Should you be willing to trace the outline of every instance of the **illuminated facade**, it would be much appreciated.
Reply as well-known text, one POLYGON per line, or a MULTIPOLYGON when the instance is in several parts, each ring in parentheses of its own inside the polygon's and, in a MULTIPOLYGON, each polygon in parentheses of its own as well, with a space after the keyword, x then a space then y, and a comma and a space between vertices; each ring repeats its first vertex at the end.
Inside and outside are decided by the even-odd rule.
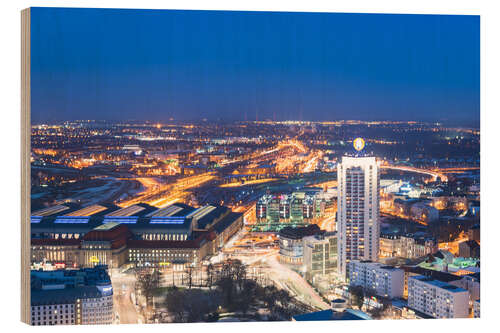
POLYGON ((326 233, 322 233, 306 237, 303 238, 304 248, 303 252, 306 277, 310 279, 317 275, 327 275, 336 272, 337 268, 337 237, 336 232, 330 232, 326 233))
POLYGON ((412 259, 422 257, 426 255, 434 253, 438 251, 438 244, 434 238, 422 236, 409 235, 381 235, 380 240, 380 257, 388 258, 391 257, 398 257, 412 259))
POLYGON ((342 156, 342 163, 338 165, 338 228, 338 271, 341 276, 346 277, 348 262, 352 260, 368 260, 377 261, 379 253, 379 236, 380 232, 379 217, 379 170, 375 157, 359 156, 342 156))
POLYGON ((131 206, 103 216, 62 218, 58 216, 32 221, 32 234, 40 238, 31 238, 31 263, 34 268, 41 266, 60 268, 93 267, 99 264, 117 268, 129 263, 140 267, 147 266, 156 267, 172 263, 187 264, 199 264, 204 257, 216 254, 232 236, 243 227, 243 214, 234 212, 223 206, 205 206, 197 209, 179 204, 160 209, 154 207, 143 209, 138 213, 145 213, 140 216, 125 216, 121 214, 137 213, 141 206, 131 206), (77 234, 78 238, 67 238, 68 233, 77 234))
POLYGON ((265 195, 260 198, 256 205, 256 216, 258 221, 264 223, 284 223, 301 224, 307 222, 312 219, 322 216, 324 214, 326 203, 323 192, 303 192, 299 191, 288 194, 283 194, 265 195))
POLYGON ((469 294, 467 290, 455 286, 441 281, 435 280, 429 277, 420 275, 414 276, 408 278, 408 306, 413 309, 422 312, 435 318, 467 318, 469 314, 469 294))
POLYGON ((322 232, 318 226, 314 224, 312 224, 306 227, 295 228, 289 227, 282 228, 279 234, 279 244, 280 248, 279 253, 279 258, 280 262, 287 264, 296 265, 302 265, 304 261, 304 241, 303 241, 306 237, 318 234, 322 232))
POLYGON ((395 268, 395 267, 369 261, 365 261, 353 260, 348 263, 349 279, 350 285, 356 286, 360 286, 375 293, 376 295, 391 298, 403 298, 405 273, 403 269, 395 268))
POLYGON ((41 263, 47 261, 55 264, 53 265, 59 268, 74 267, 78 266, 80 262, 80 245, 81 241, 77 239, 59 239, 55 240, 51 239, 31 239, 31 263, 41 263))
POLYGON ((66 325, 111 324, 113 320, 113 290, 106 266, 98 266, 92 269, 43 271, 31 271, 31 325, 66 325))

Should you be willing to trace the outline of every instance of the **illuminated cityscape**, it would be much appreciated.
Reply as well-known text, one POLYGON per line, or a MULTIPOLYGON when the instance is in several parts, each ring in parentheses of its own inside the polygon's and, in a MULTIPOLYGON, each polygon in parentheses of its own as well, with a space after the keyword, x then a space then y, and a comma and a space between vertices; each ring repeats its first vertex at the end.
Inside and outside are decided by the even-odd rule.
POLYGON ((41 31, 33 31, 33 85, 31 144, 31 323, 37 325, 253 321, 361 320, 435 318, 475 318, 480 316, 480 152, 478 60, 478 17, 427 15, 389 15, 327 14, 321 20, 313 13, 282 13, 107 10, 106 20, 100 10, 86 9, 84 17, 73 9, 34 9, 32 25, 47 24, 53 43, 41 43, 41 31), (48 21, 54 16, 65 31, 82 34, 81 24, 91 27, 90 38, 72 39, 48 21), (64 58, 52 47, 63 44, 64 58))
MULTIPOLYGON (((420 280, 408 280, 409 276, 431 276, 441 288, 451 281, 467 298, 466 311, 436 317, 474 316, 474 302, 479 300, 479 131, 444 127, 426 123, 385 123, 346 122, 341 125, 317 122, 264 123, 248 122, 220 123, 114 123, 91 121, 77 121, 48 125, 34 125, 32 137, 32 270, 57 272, 106 267, 113 287, 113 315, 106 317, 107 323, 164 322, 185 320, 172 314, 168 299, 172 288, 203 289, 217 288, 222 272, 236 262, 244 267, 245 277, 265 289, 285 290, 294 307, 276 310, 256 305, 238 320, 275 317, 282 320, 330 309, 332 300, 345 299, 348 308, 363 312, 373 318, 426 318, 434 314, 414 304, 412 285, 424 288, 420 280), (428 143, 436 150, 418 149, 430 132, 439 137, 428 143), (365 138, 364 145, 356 144, 354 135, 361 131, 374 136, 365 138), (456 149, 466 141, 471 150, 456 149), (262 316, 256 312, 261 307, 269 312, 262 316), (214 128, 223 129, 226 137, 221 137, 214 128), (164 133, 184 133, 172 138, 164 133), (390 271, 388 283, 382 276, 390 271)), ((56 316, 45 321, 35 314, 35 323, 68 323, 56 316)), ((222 320, 226 314, 218 310, 206 313, 222 320)), ((79 323, 73 316, 69 323, 79 323)))

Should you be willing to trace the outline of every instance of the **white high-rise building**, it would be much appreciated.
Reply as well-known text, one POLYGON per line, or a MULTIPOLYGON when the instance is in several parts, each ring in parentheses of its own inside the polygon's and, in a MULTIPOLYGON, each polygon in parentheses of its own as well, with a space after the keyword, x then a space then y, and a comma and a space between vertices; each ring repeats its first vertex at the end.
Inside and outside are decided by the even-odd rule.
POLYGON ((354 156, 343 156, 341 162, 338 166, 338 223, 337 227, 338 237, 338 271, 341 277, 347 278, 347 263, 352 260, 367 260, 378 261, 380 228, 379 221, 379 169, 375 157, 366 156, 360 153, 364 146, 364 141, 359 138, 354 141, 354 146, 358 153, 354 156))

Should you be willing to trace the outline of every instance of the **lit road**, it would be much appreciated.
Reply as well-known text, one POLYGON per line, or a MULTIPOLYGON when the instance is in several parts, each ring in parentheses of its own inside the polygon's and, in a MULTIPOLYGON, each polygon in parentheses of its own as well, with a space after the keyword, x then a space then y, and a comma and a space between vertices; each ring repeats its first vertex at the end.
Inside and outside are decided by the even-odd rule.
POLYGON ((130 274, 123 274, 118 272, 118 270, 114 269, 111 277, 113 288, 113 292, 114 312, 118 314, 119 322, 121 324, 133 324, 141 322, 141 317, 138 313, 136 307, 132 301, 132 294, 134 291, 134 287, 136 279, 134 275, 130 274))
POLYGON ((244 186, 255 185, 270 182, 275 181, 280 179, 277 178, 266 178, 264 179, 249 180, 247 181, 243 182, 239 182, 224 184, 218 186, 222 188, 227 188, 244 186))
POLYGON ((216 178, 216 176, 212 173, 205 173, 200 175, 184 178, 178 181, 174 186, 172 191, 170 191, 168 195, 159 199, 147 202, 147 203, 160 208, 163 208, 183 199, 189 194, 187 190, 195 188, 216 178))
POLYGON ((433 169, 441 173, 464 173, 464 172, 480 170, 480 167, 459 167, 455 168, 445 168, 433 169))
POLYGON ((197 187, 216 178, 214 174, 210 172, 182 178, 173 184, 163 185, 162 186, 154 185, 156 189, 144 192, 132 199, 118 203, 121 207, 125 207, 139 203, 145 203, 162 208, 183 199, 188 195, 187 190, 197 187), (168 194, 162 197, 158 198, 164 192, 168 192, 168 194))
POLYGON ((151 192, 156 188, 160 187, 162 185, 154 178, 145 177, 141 177, 139 178, 135 178, 135 180, 139 181, 145 189, 145 191, 146 193, 151 192))
POLYGON ((436 181, 438 177, 444 182, 448 182, 448 178, 445 174, 438 171, 418 168, 406 166, 397 166, 386 164, 381 164, 380 167, 382 169, 388 169, 402 171, 417 173, 431 176, 432 177, 434 181, 436 181))
POLYGON ((257 236, 255 237, 244 231, 240 231, 227 245, 224 249, 225 257, 229 256, 241 260, 244 264, 248 265, 250 270, 254 267, 261 267, 262 273, 275 283, 279 287, 288 291, 300 301, 311 306, 321 309, 329 309, 330 305, 324 302, 321 296, 296 272, 284 265, 278 262, 279 251, 276 245, 274 245, 272 236, 257 236), (250 243, 250 245, 244 245, 250 243))
POLYGON ((447 250, 454 254, 458 256, 459 248, 459 244, 465 241, 469 240, 468 235, 462 231, 454 241, 448 242, 439 243, 438 245, 439 249, 446 250, 447 250))
MULTIPOLYGON (((185 199, 188 194, 187 190, 195 188, 217 178, 214 172, 207 172, 205 173, 181 178, 173 184, 161 185, 153 178, 137 178, 146 189, 133 198, 119 203, 119 206, 124 207, 139 203, 146 203, 161 208, 165 207, 179 201, 185 199), (161 193, 169 193, 164 196, 161 193)), ((298 141, 294 140, 289 140, 278 143, 276 147, 270 150, 262 152, 256 152, 246 159, 251 161, 256 162, 255 158, 262 156, 269 156, 266 158, 271 158, 273 153, 288 149, 303 153, 307 151, 306 147, 298 141)), ((236 160, 220 163, 227 165, 238 162, 243 162, 246 160, 234 159, 236 160)), ((316 160, 309 162, 309 168, 313 168, 316 164, 316 160)), ((253 183, 257 184, 268 181, 257 180, 253 183)), ((294 155, 287 155, 287 160, 294 155)), ((232 187, 232 185, 221 185, 228 187, 232 187)), ((241 184, 244 185, 251 185, 252 183, 241 184)), ((304 157, 299 158, 301 161, 304 157)))
POLYGON ((335 212, 331 212, 333 213, 329 213, 326 218, 325 218, 317 225, 319 226, 321 230, 325 230, 329 232, 334 231, 336 231, 336 227, 335 218, 336 217, 335 212))
POLYGON ((314 168, 315 170, 317 164, 318 158, 317 156, 313 156, 306 164, 304 168, 303 169, 303 173, 308 173, 314 171, 314 168))
POLYGON ((323 299, 316 292, 299 274, 278 262, 277 259, 277 255, 267 257, 264 261, 269 267, 267 273, 270 278, 278 284, 289 290, 296 295, 297 299, 307 304, 320 309, 329 309, 330 305, 323 301, 323 299))

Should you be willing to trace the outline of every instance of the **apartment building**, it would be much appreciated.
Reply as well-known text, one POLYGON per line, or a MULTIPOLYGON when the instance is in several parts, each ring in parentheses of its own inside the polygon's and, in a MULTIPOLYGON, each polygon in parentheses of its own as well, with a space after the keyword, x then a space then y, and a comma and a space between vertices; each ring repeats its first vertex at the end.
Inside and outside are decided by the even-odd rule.
POLYGON ((390 298, 399 298, 403 297, 404 287, 404 270, 383 264, 370 261, 365 261, 353 260, 348 263, 349 279, 349 284, 352 286, 360 286, 369 291, 371 291, 377 295, 390 298))
POLYGON ((467 290, 441 281, 436 280, 430 277, 420 275, 418 276, 412 276, 408 278, 408 306, 413 309, 422 312, 435 318, 467 318, 469 311, 469 294, 467 290))

